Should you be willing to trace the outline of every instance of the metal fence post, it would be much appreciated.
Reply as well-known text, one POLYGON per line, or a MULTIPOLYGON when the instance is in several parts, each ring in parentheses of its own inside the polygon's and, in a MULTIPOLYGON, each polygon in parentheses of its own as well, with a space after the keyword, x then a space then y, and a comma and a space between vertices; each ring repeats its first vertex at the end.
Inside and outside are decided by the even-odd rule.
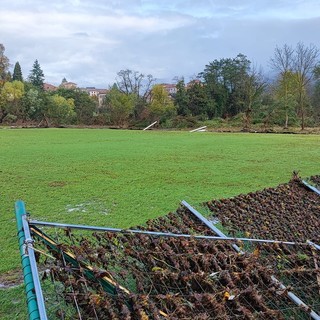
POLYGON ((317 190, 319 189, 315 187, 306 182, 307 181, 302 180, 302 183, 311 190, 319 195, 320 195, 320 190, 317 190))
POLYGON ((15 213, 17 225, 18 233, 18 239, 21 258, 21 262, 22 264, 26 295, 29 318, 31 320, 36 320, 40 319, 40 318, 35 291, 29 256, 28 257, 27 250, 25 240, 26 240, 23 225, 23 215, 27 215, 26 214, 25 206, 23 201, 20 200, 15 203, 15 213))

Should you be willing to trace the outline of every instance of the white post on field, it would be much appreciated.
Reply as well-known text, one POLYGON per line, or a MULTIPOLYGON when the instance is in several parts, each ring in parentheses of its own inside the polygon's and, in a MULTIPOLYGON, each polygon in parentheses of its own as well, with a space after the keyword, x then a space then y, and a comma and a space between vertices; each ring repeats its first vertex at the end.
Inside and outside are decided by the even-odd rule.
POLYGON ((157 122, 156 120, 155 122, 154 122, 142 130, 144 131, 155 125, 157 122))
POLYGON ((188 132, 201 132, 206 131, 207 126, 202 126, 204 127, 200 127, 196 129, 194 129, 188 132))

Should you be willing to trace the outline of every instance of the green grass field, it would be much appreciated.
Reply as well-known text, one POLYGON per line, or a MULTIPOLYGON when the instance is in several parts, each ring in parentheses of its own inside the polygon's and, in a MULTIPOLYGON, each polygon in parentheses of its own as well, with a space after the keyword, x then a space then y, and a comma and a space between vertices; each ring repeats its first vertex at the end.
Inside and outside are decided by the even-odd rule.
MULTIPOLYGON (((148 219, 163 215, 177 208, 182 199, 193 205, 215 198, 227 197, 276 185, 289 181, 293 170, 299 170, 302 176, 308 176, 319 173, 320 153, 320 135, 237 134, 143 131, 127 131, 100 129, 1 129, 0 134, 0 244, 0 275, 12 269, 21 268, 17 240, 14 213, 14 202, 18 199, 24 200, 33 219, 117 227, 126 227, 142 224, 148 219)), ((9 309, 18 315, 22 299, 11 302, 11 296, 21 297, 21 288, 0 291, 0 304, 7 306, 0 313, 0 318, 5 320, 5 314, 9 309)))

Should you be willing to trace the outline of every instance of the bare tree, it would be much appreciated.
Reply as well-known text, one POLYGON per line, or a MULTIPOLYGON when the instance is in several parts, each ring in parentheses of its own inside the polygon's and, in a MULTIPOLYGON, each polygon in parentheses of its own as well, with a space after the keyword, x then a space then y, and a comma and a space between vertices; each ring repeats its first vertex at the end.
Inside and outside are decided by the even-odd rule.
POLYGON ((5 80, 7 76, 7 72, 10 65, 9 60, 5 55, 4 53, 5 49, 4 45, 0 43, 0 81, 3 80, 5 80))
POLYGON ((243 124, 243 130, 246 131, 250 129, 251 124, 252 112, 255 104, 259 99, 263 93, 267 85, 266 79, 264 78, 262 68, 259 69, 255 66, 253 66, 248 73, 244 80, 244 91, 246 99, 245 103, 246 107, 244 111, 243 124))
POLYGON ((277 47, 275 49, 274 56, 270 61, 271 66, 275 71, 281 73, 279 74, 283 74, 289 71, 292 71, 294 60, 294 49, 290 46, 286 44, 281 48, 277 47))
POLYGON ((127 70, 122 70, 117 73, 116 81, 118 89, 122 92, 126 94, 134 94, 138 97, 146 101, 150 94, 151 88, 156 79, 151 75, 147 75, 147 76, 143 74, 138 71, 134 71, 129 69, 125 69, 127 70))
POLYGON ((297 45, 295 52, 295 56, 294 71, 297 75, 298 83, 298 98, 299 112, 301 119, 301 129, 304 130, 305 124, 306 99, 307 88, 314 76, 314 71, 319 62, 319 49, 315 45, 311 44, 307 48, 303 43, 299 42, 297 45))
POLYGON ((283 109, 285 116, 285 123, 284 128, 287 129, 288 128, 289 114, 290 107, 292 103, 291 98, 294 94, 296 83, 293 83, 292 79, 295 79, 294 71, 293 70, 295 62, 295 50, 289 45, 285 44, 282 48, 276 47, 273 57, 270 62, 272 68, 278 73, 277 86, 275 92, 279 99, 278 108, 283 109))
MULTIPOLYGON (((305 119, 307 95, 308 86, 313 78, 315 69, 318 64, 319 50, 315 45, 311 44, 309 46, 305 46, 302 42, 299 42, 294 50, 291 46, 285 44, 282 48, 276 47, 273 58, 270 61, 271 66, 279 75, 279 82, 284 88, 284 109, 288 110, 287 104, 292 93, 290 89, 294 88, 297 97, 298 113, 301 119, 301 129, 304 130, 305 126, 305 119), (295 87, 292 85, 292 75, 295 75, 296 83, 295 87)), ((287 114, 286 116, 286 126, 287 124, 287 114)))

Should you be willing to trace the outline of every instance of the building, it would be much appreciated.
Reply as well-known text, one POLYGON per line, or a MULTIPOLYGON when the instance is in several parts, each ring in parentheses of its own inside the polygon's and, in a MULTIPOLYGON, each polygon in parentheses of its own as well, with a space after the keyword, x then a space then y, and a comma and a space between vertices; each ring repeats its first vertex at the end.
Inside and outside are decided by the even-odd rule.
POLYGON ((73 89, 77 88, 77 84, 72 82, 63 81, 60 85, 59 87, 62 88, 69 89, 73 89))
POLYGON ((175 95, 177 93, 177 89, 175 84, 161 84, 161 86, 163 86, 169 95, 175 95))
POLYGON ((57 87, 48 83, 44 83, 43 87, 44 91, 56 91, 57 89, 57 87))
POLYGON ((203 84, 199 79, 196 79, 192 80, 186 84, 186 88, 188 89, 195 85, 198 85, 203 86, 203 84))
MULTIPOLYGON (((84 88, 81 88, 80 90, 87 93, 90 97, 98 99, 98 103, 99 107, 101 107, 106 96, 109 90, 105 89, 98 89, 94 87, 88 87, 84 88)), ((72 82, 69 82, 64 78, 59 86, 59 87, 53 85, 48 83, 44 83, 44 90, 47 91, 55 91, 59 88, 70 89, 75 89, 77 88, 77 84, 72 82)))
POLYGON ((87 88, 82 88, 81 90, 88 93, 90 97, 96 97, 98 100, 99 107, 102 106, 104 100, 108 91, 107 89, 98 89, 94 87, 85 87, 87 88))

